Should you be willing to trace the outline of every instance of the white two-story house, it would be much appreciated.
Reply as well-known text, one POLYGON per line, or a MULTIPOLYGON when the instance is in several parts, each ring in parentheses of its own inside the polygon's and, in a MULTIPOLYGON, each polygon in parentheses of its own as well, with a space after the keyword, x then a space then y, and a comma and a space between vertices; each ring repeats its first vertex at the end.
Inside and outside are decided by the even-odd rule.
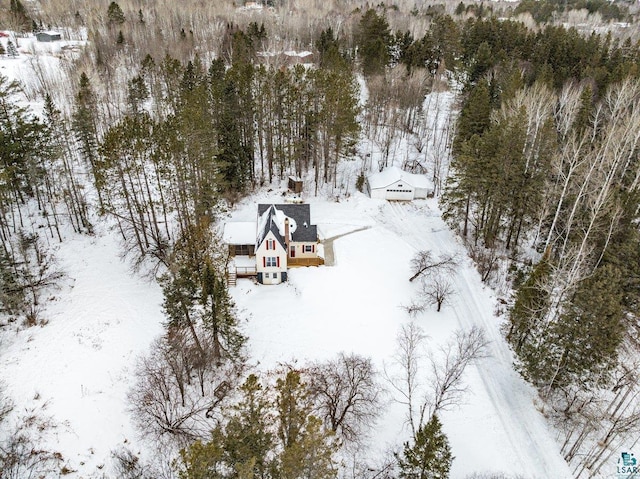
POLYGON ((232 261, 230 272, 232 276, 255 276, 258 282, 264 284, 278 284, 287 280, 288 268, 299 266, 316 266, 324 263, 318 238, 317 226, 310 223, 310 204, 259 204, 256 225, 252 228, 251 223, 226 223, 223 238, 228 245, 232 261), (255 231, 255 244, 250 244, 250 231, 255 231))

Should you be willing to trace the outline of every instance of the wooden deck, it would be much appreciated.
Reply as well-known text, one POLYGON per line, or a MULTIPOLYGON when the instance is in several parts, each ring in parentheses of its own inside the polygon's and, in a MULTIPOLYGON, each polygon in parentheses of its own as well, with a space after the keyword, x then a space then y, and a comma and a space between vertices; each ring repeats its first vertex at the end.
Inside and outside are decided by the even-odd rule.
POLYGON ((324 264, 324 259, 317 257, 315 258, 288 258, 287 263, 289 267, 315 266, 319 266, 324 264))
MULTIPOLYGON (((239 257, 235 257, 229 264, 227 272, 227 284, 230 286, 235 286, 238 278, 245 278, 257 276, 257 269, 255 264, 250 264, 253 260, 255 263, 255 257, 247 257, 241 256, 239 257)), ((319 257, 314 258, 288 258, 287 263, 289 267, 296 267, 317 266, 324 265, 324 259, 319 257)))
POLYGON ((255 276, 257 275, 257 271, 255 266, 252 267, 248 266, 236 266, 235 269, 235 274, 239 277, 244 277, 255 276))

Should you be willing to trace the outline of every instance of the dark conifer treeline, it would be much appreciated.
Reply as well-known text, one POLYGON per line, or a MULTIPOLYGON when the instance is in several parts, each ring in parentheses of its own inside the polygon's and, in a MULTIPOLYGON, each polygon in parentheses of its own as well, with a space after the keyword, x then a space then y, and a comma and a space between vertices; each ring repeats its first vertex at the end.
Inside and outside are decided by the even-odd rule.
MULTIPOLYGON (((521 371, 549 400, 560 398, 568 417, 589 401, 583 395, 614 384, 620 355, 636 341, 640 250, 637 224, 640 201, 640 48, 629 40, 622 43, 610 36, 582 35, 575 30, 548 25, 534 32, 521 23, 498 19, 475 6, 476 17, 462 21, 434 8, 423 14, 430 24, 421 39, 403 31, 391 32, 384 7, 352 12, 352 36, 326 26, 315 41, 318 67, 288 66, 257 55, 271 37, 265 26, 252 22, 244 29, 227 22, 214 60, 205 63, 195 52, 195 36, 187 24, 176 33, 183 56, 145 57, 121 85, 110 62, 141 55, 130 41, 136 29, 148 29, 142 9, 133 16, 112 2, 104 19, 107 29, 92 39, 90 58, 99 73, 99 83, 82 72, 77 77, 70 120, 66 120, 48 95, 42 121, 11 100, 18 87, 0 76, 0 221, 3 312, 37 319, 39 288, 48 287, 60 277, 42 251, 39 238, 25 233, 27 204, 45 220, 47 237, 62 241, 61 224, 67 221, 76 232, 91 233, 93 213, 112 217, 135 264, 152 264, 161 270, 168 330, 139 372, 139 395, 174 422, 158 426, 192 444, 182 450, 183 477, 202 477, 217 469, 253 477, 287 477, 288 471, 318 468, 315 477, 335 477, 332 436, 307 409, 305 385, 292 372, 278 381, 275 402, 264 396, 256 379, 246 380, 234 413, 207 438, 185 426, 193 418, 208 418, 233 391, 244 367, 243 338, 225 282, 225 257, 212 231, 224 199, 232 204, 257 186, 271 184, 290 174, 312 178, 316 189, 338 183, 338 162, 352 154, 360 132, 357 71, 362 71, 370 94, 362 117, 365 134, 379 144, 386 164, 396 130, 417 136, 425 88, 452 78, 463 90, 448 185, 442 200, 445 218, 465 237, 486 279, 492 276, 496 255, 508 256, 518 265, 525 253, 540 260, 521 274, 506 332, 521 371), (255 440, 256 455, 248 462, 239 460, 247 446, 240 436, 255 440), (160 379, 176 385, 174 391, 145 395, 160 379), (297 419, 285 415, 284 400, 301 409, 297 419), (267 425, 255 416, 261 409, 268 410, 267 425), (304 454, 315 447, 317 461, 304 454)), ((406 450, 401 466, 411 475, 424 445, 435 439, 448 451, 435 416, 432 434, 406 450)), ((19 2, 11 2, 12 13, 22 24, 27 20, 19 2)), ((139 411, 142 424, 157 411, 139 411)), ((620 390, 631 391, 633 383, 615 383, 620 390)), ((447 475, 449 455, 441 469, 447 475)))
MULTIPOLYGON (((505 334, 516 354, 518 368, 567 423, 585 413, 584 408, 603 392, 606 405, 618 400, 607 396, 608 387, 633 392, 637 382, 619 383, 616 378, 626 373, 625 361, 638 355, 637 319, 640 234, 637 227, 640 198, 640 133, 640 49, 627 40, 622 44, 608 36, 580 36, 576 30, 548 26, 535 34, 516 22, 473 19, 466 22, 457 44, 465 94, 452 147, 453 156, 448 186, 442 200, 445 218, 463 235, 487 279, 499 255, 507 256, 518 266, 523 257, 531 257, 530 246, 538 250, 539 263, 527 269, 517 287, 505 334)), ((569 426, 563 452, 571 459, 590 432, 598 429, 593 425, 579 433, 569 426)), ((632 410, 620 408, 613 415, 604 448, 620 433, 620 418, 636 423, 640 419, 632 410)), ((595 448, 588 459, 596 465, 603 449, 595 448)), ((590 414, 608 418, 607 412, 591 410, 590 414)))

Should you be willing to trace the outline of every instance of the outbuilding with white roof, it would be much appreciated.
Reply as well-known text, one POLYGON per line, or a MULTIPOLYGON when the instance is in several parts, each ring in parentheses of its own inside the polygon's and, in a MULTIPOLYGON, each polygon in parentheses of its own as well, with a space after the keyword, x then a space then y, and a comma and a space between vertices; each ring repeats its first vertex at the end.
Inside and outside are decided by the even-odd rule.
POLYGON ((422 199, 433 195, 434 188, 432 184, 425 175, 415 174, 404 171, 400 167, 391 166, 380 172, 372 174, 367 177, 366 188, 367 192, 371 198, 402 201, 410 201, 416 199, 422 199))

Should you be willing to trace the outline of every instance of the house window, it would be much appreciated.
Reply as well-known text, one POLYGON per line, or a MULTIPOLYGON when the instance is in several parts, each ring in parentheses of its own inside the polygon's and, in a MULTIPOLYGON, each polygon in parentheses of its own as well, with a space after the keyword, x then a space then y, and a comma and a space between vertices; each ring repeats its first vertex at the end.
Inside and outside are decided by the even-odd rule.
POLYGON ((307 253, 313 252, 314 250, 313 245, 304 245, 304 251, 307 253))
POLYGON ((274 250, 276 249, 275 244, 275 240, 267 240, 266 243, 266 249, 269 250, 274 250))
POLYGON ((266 257, 265 260, 265 266, 268 267, 276 267, 277 265, 277 257, 266 257))
POLYGON ((270 274, 269 273, 265 273, 265 278, 269 278, 270 276, 270 274))
POLYGON ((273 279, 277 279, 278 277, 278 273, 273 273, 273 279))

